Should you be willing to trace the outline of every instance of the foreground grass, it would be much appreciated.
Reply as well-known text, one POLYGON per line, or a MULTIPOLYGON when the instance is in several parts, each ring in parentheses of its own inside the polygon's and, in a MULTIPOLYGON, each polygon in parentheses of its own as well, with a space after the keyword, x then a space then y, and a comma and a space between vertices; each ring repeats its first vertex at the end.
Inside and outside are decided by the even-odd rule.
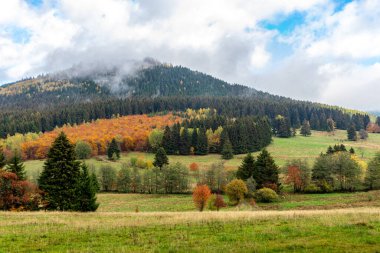
POLYGON ((353 209, 298 211, 215 212, 187 212, 117 213, 113 212, 81 214, 77 213, 47 213, 43 212, 33 213, 0 213, 0 252, 180 252, 375 252, 380 250, 380 209, 353 209))

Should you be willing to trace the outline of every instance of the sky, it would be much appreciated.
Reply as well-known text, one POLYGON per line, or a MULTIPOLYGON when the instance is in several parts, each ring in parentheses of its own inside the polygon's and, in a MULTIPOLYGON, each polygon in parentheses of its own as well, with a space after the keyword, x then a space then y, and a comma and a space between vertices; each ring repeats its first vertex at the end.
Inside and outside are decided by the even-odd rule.
POLYGON ((78 64, 122 64, 141 60, 149 56, 162 62, 185 66, 214 76, 232 83, 238 83, 283 96, 365 110, 380 110, 378 95, 380 91, 380 0, 226 0, 18 0, 0 1, 0 83, 7 83, 23 78, 66 69, 78 64))

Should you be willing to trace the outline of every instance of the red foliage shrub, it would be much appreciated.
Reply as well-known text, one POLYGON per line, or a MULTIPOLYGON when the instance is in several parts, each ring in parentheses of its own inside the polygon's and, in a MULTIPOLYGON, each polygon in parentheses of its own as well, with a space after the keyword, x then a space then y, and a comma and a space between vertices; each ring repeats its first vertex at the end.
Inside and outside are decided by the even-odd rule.
POLYGON ((263 186, 263 188, 267 188, 271 189, 276 192, 278 191, 278 187, 277 184, 271 183, 264 183, 263 186))
POLYGON ((199 167, 197 163, 193 162, 194 163, 191 163, 189 167, 191 172, 192 171, 195 172, 193 171, 198 171, 199 169, 199 167))
POLYGON ((196 207, 199 211, 203 211, 203 210, 206 205, 207 201, 211 195, 211 191, 207 185, 199 185, 194 189, 193 194, 193 200, 196 207))

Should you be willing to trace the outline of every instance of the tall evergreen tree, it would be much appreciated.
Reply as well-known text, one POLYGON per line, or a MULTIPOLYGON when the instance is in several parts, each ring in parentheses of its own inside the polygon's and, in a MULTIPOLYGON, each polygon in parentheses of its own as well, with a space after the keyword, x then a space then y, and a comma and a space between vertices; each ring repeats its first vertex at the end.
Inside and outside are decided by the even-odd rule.
POLYGON ((25 167, 20 157, 15 150, 15 154, 13 156, 9 161, 6 167, 7 172, 8 171, 16 174, 18 178, 18 180, 24 180, 26 179, 25 174, 25 167))
POLYGON ((180 155, 189 155, 190 153, 191 142, 189 134, 188 129, 189 128, 185 127, 182 132, 180 136, 180 140, 179 151, 180 155))
POLYGON ((347 133, 348 140, 353 141, 357 141, 357 135, 355 127, 355 125, 353 124, 348 128, 347 133))
POLYGON ((107 151, 107 155, 109 160, 115 160, 120 159, 120 149, 117 143, 115 138, 114 137, 108 146, 107 151))
POLYGON ((254 158, 251 153, 250 153, 245 156, 241 165, 238 169, 236 175, 238 179, 246 180, 251 177, 252 177, 256 170, 256 166, 254 158))
POLYGON ((253 177, 257 184, 257 188, 262 188, 264 184, 274 184, 278 186, 279 184, 278 167, 275 163, 274 160, 270 154, 266 149, 263 149, 261 153, 258 155, 255 165, 256 163, 256 173, 253 173, 253 177))
POLYGON ((309 121, 305 120, 304 121, 300 131, 300 134, 304 136, 310 136, 311 134, 311 129, 309 121))
POLYGON ((223 148, 221 152, 222 158, 222 159, 227 160, 232 159, 234 155, 233 154, 233 150, 232 145, 228 137, 224 142, 223 148))
POLYGON ((69 141, 66 135, 62 131, 52 144, 43 167, 43 171, 38 181, 41 189, 46 193, 45 197, 49 204, 48 204, 47 208, 53 210, 59 210, 63 211, 68 210, 75 210, 78 203, 77 189, 78 181, 80 174, 80 162, 75 160, 75 153, 74 146, 69 141))
POLYGON ((207 155, 208 153, 208 141, 205 128, 200 128, 199 131, 197 142, 197 146, 195 152, 196 155, 207 155))
POLYGON ((97 190, 96 188, 96 184, 93 180, 93 177, 89 175, 87 165, 83 163, 81 167, 81 171, 78 182, 77 189, 77 194, 78 200, 76 208, 75 207, 76 211, 87 212, 91 212, 96 211, 99 205, 96 201, 97 200, 96 195, 97 190))
POLYGON ((167 154, 174 154, 175 150, 174 151, 172 136, 172 132, 169 126, 166 126, 164 132, 163 136, 162 145, 163 148, 167 154))
POLYGON ((153 164, 156 167, 162 168, 164 165, 169 164, 168 158, 164 149, 163 148, 159 148, 156 153, 155 156, 155 158, 153 164))
POLYGON ((180 133, 181 127, 179 123, 175 124, 174 124, 172 128, 172 140, 171 138, 174 154, 178 154, 179 152, 181 139, 181 135, 180 133))
POLYGON ((194 154, 196 153, 196 149, 198 145, 198 132, 196 127, 194 127, 193 130, 191 140, 191 146, 193 149, 194 154))

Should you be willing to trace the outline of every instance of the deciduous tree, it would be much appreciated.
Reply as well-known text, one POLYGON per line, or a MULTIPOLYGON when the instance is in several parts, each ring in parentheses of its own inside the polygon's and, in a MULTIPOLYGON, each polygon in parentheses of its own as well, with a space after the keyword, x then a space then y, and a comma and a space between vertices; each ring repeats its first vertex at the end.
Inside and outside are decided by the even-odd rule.
POLYGON ((198 185, 193 191, 193 200, 195 205, 198 210, 202 212, 204 209, 207 203, 207 201, 211 195, 211 192, 208 186, 206 185, 198 185))

